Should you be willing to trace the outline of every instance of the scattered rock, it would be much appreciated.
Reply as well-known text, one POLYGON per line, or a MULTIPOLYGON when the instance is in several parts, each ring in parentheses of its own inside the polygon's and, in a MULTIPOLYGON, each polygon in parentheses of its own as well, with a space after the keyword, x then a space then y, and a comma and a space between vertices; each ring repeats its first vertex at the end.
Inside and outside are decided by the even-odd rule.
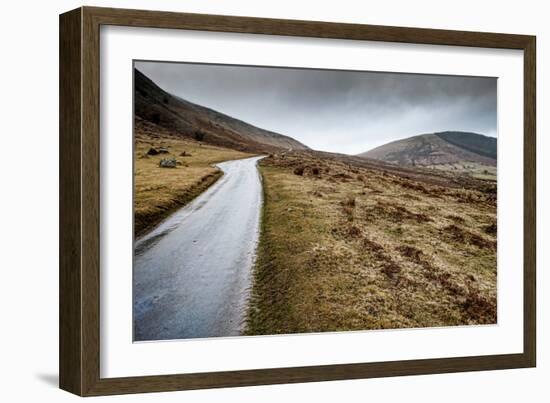
POLYGON ((183 151, 178 155, 180 156, 185 157, 189 157, 193 156, 191 154, 186 152, 187 151, 183 151))
POLYGON ((147 155, 158 155, 159 153, 157 149, 156 151, 156 149, 152 147, 148 150, 147 155))
POLYGON ((169 152, 169 150, 168 149, 164 147, 160 147, 157 151, 158 151, 158 154, 168 154, 169 152))
POLYGON ((176 168, 178 164, 178 161, 174 158, 164 158, 159 161, 159 167, 164 168, 176 168))

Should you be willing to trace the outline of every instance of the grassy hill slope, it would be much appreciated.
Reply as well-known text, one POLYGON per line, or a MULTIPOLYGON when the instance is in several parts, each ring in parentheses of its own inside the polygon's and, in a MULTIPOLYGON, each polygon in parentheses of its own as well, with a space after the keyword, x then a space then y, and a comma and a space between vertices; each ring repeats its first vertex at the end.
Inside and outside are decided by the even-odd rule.
POLYGON ((211 109, 192 103, 170 94, 162 89, 138 70, 134 69, 135 95, 135 116, 171 131, 176 137, 193 139, 201 142, 247 152, 268 152, 280 149, 307 149, 306 146, 290 137, 259 128, 211 109))
POLYGON ((401 166, 434 168, 440 170, 468 174, 474 177, 496 181, 497 149, 497 139, 474 133, 452 131, 436 133, 420 135, 388 143, 358 155, 364 158, 371 158, 401 166))

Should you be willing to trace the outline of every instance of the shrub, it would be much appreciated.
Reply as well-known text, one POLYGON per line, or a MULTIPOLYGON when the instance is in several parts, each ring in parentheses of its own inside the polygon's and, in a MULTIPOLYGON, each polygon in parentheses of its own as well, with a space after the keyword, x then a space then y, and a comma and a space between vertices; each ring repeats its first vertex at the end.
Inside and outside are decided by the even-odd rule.
POLYGON ((492 224, 485 226, 484 229, 485 233, 492 235, 496 235, 497 233, 497 225, 496 223, 492 223, 492 224))
POLYGON ((299 166, 294 169, 294 174, 299 176, 303 176, 304 172, 304 168, 305 169, 303 166, 299 166))
POLYGON ((348 228, 348 235, 353 238, 357 238, 361 236, 362 234, 362 232, 360 228, 354 225, 353 225, 348 228))
POLYGON ((160 114, 161 113, 153 113, 151 116, 150 121, 155 124, 159 124, 161 119, 160 114))
POLYGON ((198 141, 203 141, 205 136, 205 133, 199 130, 194 132, 194 138, 198 141))

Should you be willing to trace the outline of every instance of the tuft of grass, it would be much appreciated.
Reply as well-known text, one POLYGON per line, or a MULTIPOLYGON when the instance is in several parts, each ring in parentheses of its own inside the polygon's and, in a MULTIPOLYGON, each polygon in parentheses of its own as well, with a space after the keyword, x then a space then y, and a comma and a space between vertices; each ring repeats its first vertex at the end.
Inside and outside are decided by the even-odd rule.
POLYGON ((462 243, 466 243, 477 246, 478 248, 496 250, 496 241, 486 239, 479 235, 470 231, 464 229, 454 224, 452 224, 443 228, 443 233, 451 239, 456 242, 462 243))
POLYGON ((303 176, 305 168, 306 167, 301 166, 294 168, 294 174, 299 176, 303 176))
POLYGON ((399 266, 395 263, 390 261, 391 262, 386 262, 382 265, 382 269, 381 270, 388 278, 393 279, 401 272, 401 267, 399 266))
POLYGON ((351 196, 349 196, 341 202, 343 209, 344 214, 349 222, 353 221, 354 220, 356 201, 355 197, 351 196))
POLYGON ((479 290, 474 290, 470 289, 462 305, 466 317, 471 321, 475 323, 482 323, 491 324, 497 322, 496 298, 491 300, 486 297, 482 296, 479 290))
POLYGON ((344 207, 348 207, 353 208, 356 206, 356 198, 353 196, 349 196, 341 202, 344 207))
POLYGON ((352 238, 360 238, 362 235, 362 230, 358 227, 354 225, 351 225, 348 229, 348 236, 352 238))
POLYGON ((423 252, 420 250, 414 247, 407 245, 401 245, 396 248, 401 254, 403 256, 412 260, 417 263, 421 261, 421 257, 423 256, 423 252))
POLYGON ((446 218, 450 220, 451 220, 456 223, 460 224, 464 224, 466 221, 463 217, 453 214, 446 216, 446 218))
POLYGON ((497 225, 495 221, 494 223, 492 223, 483 227, 484 232, 487 234, 491 235, 496 236, 497 232, 497 225))

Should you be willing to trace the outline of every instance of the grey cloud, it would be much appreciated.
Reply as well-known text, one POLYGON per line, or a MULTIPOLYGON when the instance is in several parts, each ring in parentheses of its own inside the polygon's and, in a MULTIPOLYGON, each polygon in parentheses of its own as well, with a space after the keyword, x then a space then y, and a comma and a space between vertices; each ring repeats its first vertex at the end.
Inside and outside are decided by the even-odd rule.
POLYGON ((263 128, 291 136, 315 149, 353 154, 359 153, 390 141, 419 134, 448 130, 461 130, 496 136, 497 120, 497 80, 493 78, 323 70, 154 62, 136 62, 136 67, 167 91, 188 100, 214 109, 263 128))

